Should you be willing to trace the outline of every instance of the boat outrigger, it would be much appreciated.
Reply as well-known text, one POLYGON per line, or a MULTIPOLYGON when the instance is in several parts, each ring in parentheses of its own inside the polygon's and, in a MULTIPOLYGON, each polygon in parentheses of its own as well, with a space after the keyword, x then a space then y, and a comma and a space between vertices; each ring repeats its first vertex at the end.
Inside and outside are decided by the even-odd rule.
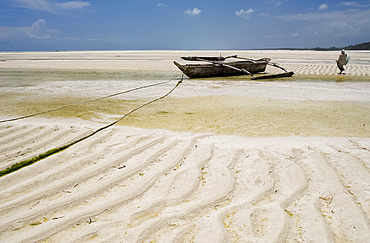
POLYGON ((190 78, 218 77, 223 76, 229 76, 244 75, 246 74, 251 75, 251 79, 266 79, 271 78, 290 77, 295 73, 291 71, 289 72, 275 63, 271 63, 269 58, 264 58, 255 60, 253 59, 239 57, 236 55, 232 56, 222 57, 223 56, 217 57, 180 57, 184 60, 189 61, 196 61, 202 63, 181 64, 175 61, 174 60, 174 64, 186 75, 190 78), (267 64, 281 69, 285 72, 277 74, 254 76, 254 74, 265 72, 267 64), (230 58, 236 59, 240 60, 225 61, 230 58))

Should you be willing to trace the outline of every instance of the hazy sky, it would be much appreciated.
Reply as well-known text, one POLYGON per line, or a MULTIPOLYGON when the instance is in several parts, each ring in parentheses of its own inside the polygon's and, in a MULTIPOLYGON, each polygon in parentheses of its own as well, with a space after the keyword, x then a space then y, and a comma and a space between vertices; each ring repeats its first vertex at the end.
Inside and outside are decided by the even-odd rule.
POLYGON ((55 0, 0 0, 0 51, 13 50, 109 50, 188 49, 247 49, 293 47, 325 47, 350 45, 370 41, 370 1, 306 0, 121 0, 99 0, 77 1, 55 0))

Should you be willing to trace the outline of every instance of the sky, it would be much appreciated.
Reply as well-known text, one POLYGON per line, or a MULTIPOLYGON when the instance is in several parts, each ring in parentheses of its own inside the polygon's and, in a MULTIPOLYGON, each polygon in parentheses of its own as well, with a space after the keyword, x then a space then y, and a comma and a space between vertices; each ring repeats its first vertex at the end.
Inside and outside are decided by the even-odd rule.
POLYGON ((180 0, 94 0, 78 1, 56 0, 0 0, 0 51, 44 51, 67 50, 201 50, 288 48, 341 47, 370 41, 370 0, 360 1, 317 0, 180 0))

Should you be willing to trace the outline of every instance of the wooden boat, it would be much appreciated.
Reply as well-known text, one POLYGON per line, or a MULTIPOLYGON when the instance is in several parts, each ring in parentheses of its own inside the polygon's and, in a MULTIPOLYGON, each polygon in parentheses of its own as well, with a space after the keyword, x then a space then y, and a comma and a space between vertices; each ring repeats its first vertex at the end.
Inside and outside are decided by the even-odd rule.
POLYGON ((174 64, 186 75, 190 78, 198 78, 211 77, 228 76, 245 75, 247 74, 252 76, 252 79, 262 79, 262 76, 253 77, 253 75, 261 72, 265 72, 267 65, 272 65, 279 68, 283 69, 286 73, 275 75, 265 75, 264 78, 268 78, 289 77, 293 75, 293 72, 288 72, 284 69, 280 67, 276 64, 270 64, 270 58, 264 58, 256 60, 245 58, 237 57, 235 54, 234 56, 220 57, 180 57, 184 60, 189 61, 198 61, 198 63, 182 64, 175 61, 174 60, 174 64), (229 58, 237 58, 243 60, 224 61, 229 58))

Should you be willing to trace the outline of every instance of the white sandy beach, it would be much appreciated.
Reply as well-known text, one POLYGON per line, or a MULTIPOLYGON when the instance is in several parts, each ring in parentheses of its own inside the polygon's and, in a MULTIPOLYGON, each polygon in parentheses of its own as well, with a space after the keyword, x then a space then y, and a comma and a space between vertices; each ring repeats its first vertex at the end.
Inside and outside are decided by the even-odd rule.
MULTIPOLYGON (((245 57, 257 59, 264 57, 271 58, 272 61, 280 64, 288 70, 292 70, 298 75, 336 75, 338 71, 335 62, 339 55, 339 51, 309 51, 263 50, 248 51, 238 50, 230 50, 224 51, 221 50, 217 51, 106 51, 56 52, 8 52, 0 53, 0 67, 5 69, 9 68, 34 69, 86 69, 123 70, 146 70, 157 71, 178 72, 177 68, 171 63, 175 60, 179 61, 181 56, 221 56, 237 55, 241 57, 245 57)), ((362 76, 370 76, 370 51, 347 51, 351 59, 346 70, 347 75, 362 76)), ((267 72, 280 72, 281 70, 268 66, 267 72)))
POLYGON ((56 52, 0 53, 0 120, 27 115, 67 106, 63 109, 38 116, 14 121, 0 123, 0 170, 77 140, 118 119, 139 106, 164 95, 175 86, 182 74, 171 62, 185 55, 237 55, 255 58, 268 57, 296 73, 292 78, 264 82, 248 81, 245 77, 203 80, 185 80, 168 96, 133 112, 118 123, 62 151, 0 178, 0 242, 368 242, 370 233, 370 52, 349 52, 351 60, 344 75, 339 76, 334 62, 339 52, 278 51, 104 51, 100 52, 56 52), (88 102, 93 99, 151 84, 159 84, 152 87, 121 94, 114 97, 88 102))

